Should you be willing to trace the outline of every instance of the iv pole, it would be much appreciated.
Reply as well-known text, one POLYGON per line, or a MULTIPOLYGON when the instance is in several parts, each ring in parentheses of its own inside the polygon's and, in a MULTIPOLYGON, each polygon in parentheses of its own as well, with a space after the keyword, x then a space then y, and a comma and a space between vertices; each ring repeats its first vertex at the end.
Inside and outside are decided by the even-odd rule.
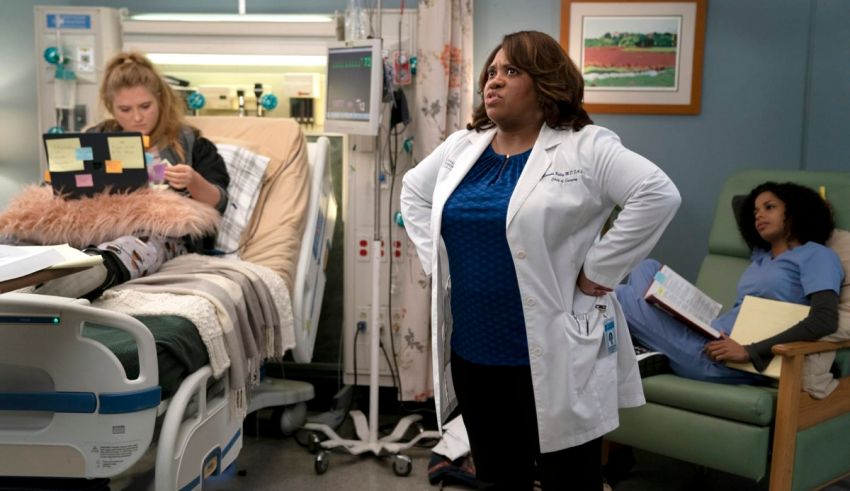
MULTIPOLYGON (((375 138, 374 181, 374 230, 371 248, 371 282, 370 345, 369 415, 368 422, 360 410, 350 411, 358 440, 341 439, 327 424, 307 423, 304 428, 312 431, 308 442, 310 449, 318 452, 315 458, 314 467, 317 474, 324 474, 329 468, 329 450, 336 448, 343 448, 352 455, 358 455, 370 451, 377 457, 390 456, 394 458, 393 469, 397 476, 408 476, 412 469, 412 462, 409 457, 400 453, 424 439, 439 439, 442 435, 437 431, 422 431, 408 442, 401 442, 409 427, 421 419, 421 415, 408 415, 400 419, 392 433, 378 440, 379 380, 380 308, 380 294, 381 254, 382 242, 380 221, 381 211, 381 139, 380 130, 375 138), (316 431, 324 433, 329 439, 320 442, 316 431)), ((382 0, 378 0, 377 7, 376 38, 381 39, 381 22, 382 0)), ((394 335, 389 327, 387 335, 394 335)), ((389 202, 391 207, 392 199, 390 195, 389 202)))

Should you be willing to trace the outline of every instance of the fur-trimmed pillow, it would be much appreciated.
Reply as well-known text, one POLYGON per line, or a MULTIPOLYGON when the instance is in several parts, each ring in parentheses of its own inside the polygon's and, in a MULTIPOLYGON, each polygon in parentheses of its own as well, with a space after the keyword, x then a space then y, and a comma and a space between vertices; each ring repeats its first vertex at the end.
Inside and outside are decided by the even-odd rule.
POLYGON ((0 214, 0 234, 22 241, 40 244, 54 244, 67 243, 73 247, 80 248, 98 244, 125 235, 150 235, 203 237, 215 231, 220 219, 219 213, 212 207, 169 190, 144 189, 125 194, 103 194, 72 200, 67 200, 53 194, 52 188, 48 186, 29 185, 23 189, 0 214))

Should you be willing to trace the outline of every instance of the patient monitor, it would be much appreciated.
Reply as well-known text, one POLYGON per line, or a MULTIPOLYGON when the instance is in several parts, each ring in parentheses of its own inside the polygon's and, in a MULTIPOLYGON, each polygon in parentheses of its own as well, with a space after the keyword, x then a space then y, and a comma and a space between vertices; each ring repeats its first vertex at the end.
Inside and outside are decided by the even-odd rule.
POLYGON ((380 39, 365 39, 343 42, 330 43, 328 47, 327 66, 327 85, 325 123, 325 131, 364 135, 377 135, 378 131, 381 106, 381 95, 383 80, 383 68, 380 39))

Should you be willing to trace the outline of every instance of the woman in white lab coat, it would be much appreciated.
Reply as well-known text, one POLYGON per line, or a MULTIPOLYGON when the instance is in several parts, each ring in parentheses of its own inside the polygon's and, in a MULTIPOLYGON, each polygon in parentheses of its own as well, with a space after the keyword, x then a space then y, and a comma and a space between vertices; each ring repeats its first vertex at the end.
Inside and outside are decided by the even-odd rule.
POLYGON ((618 409, 645 403, 633 349, 618 302, 609 292, 651 250, 680 203, 679 193, 668 177, 650 161, 625 148, 613 132, 594 125, 582 107, 583 81, 580 73, 554 38, 540 32, 520 32, 507 35, 488 57, 478 83, 483 98, 467 130, 454 133, 404 177, 401 201, 406 230, 416 245, 423 267, 432 277, 432 327, 435 391, 441 423, 457 406, 464 417, 481 489, 531 489, 536 467, 544 489, 602 489, 601 436, 618 426, 618 409), (623 208, 611 229, 598 241, 599 232, 616 204, 623 208))

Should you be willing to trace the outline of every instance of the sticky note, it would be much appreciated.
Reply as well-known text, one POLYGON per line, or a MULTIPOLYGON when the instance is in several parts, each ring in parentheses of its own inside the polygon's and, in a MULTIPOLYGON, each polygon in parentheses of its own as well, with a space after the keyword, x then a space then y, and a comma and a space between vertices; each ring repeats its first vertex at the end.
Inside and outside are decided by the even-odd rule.
POLYGON ((118 160, 106 160, 105 163, 105 167, 106 173, 123 173, 123 165, 122 161, 118 160))
POLYGON ((86 160, 90 161, 94 160, 93 153, 93 149, 90 147, 81 147, 76 149, 76 160, 86 160))
POLYGON ((80 171, 84 169, 84 162, 77 158, 77 149, 81 147, 80 139, 76 137, 70 138, 51 138, 45 140, 48 159, 48 171, 55 172, 80 171))
POLYGON ((152 154, 147 152, 144 153, 145 164, 149 165, 153 163, 154 158, 152 154))
POLYGON ((142 136, 143 140, 143 145, 146 149, 150 147, 150 138, 148 135, 144 135, 142 136))
POLYGON ((47 183, 51 183, 51 176, 50 171, 46 170, 45 169, 43 177, 43 181, 47 183))
POLYGON ((93 187, 93 178, 91 174, 76 174, 75 177, 76 185, 78 188, 82 188, 93 187))
POLYGON ((108 143, 110 156, 110 160, 121 161, 123 169, 145 169, 145 159, 143 150, 138 136, 122 137, 123 136, 108 137, 108 143))

